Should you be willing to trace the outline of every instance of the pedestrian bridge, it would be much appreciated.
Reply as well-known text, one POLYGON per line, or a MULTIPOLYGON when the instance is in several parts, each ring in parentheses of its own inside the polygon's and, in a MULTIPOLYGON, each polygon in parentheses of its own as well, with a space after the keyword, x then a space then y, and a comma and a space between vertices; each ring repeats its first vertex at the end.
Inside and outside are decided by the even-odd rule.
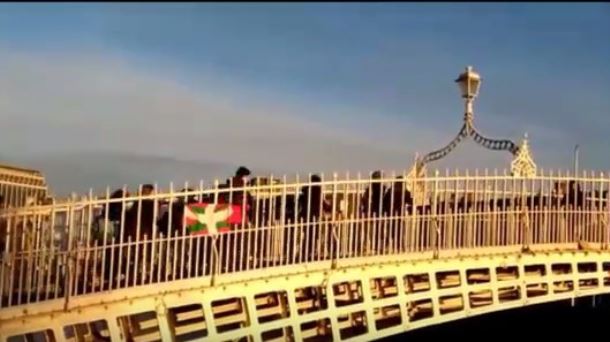
POLYGON ((183 186, 184 190, 144 188, 131 195, 126 191, 73 198, 51 204, 2 210, 2 263, 0 267, 0 341, 242 341, 337 341, 342 340, 369 341, 427 326, 501 310, 610 292, 609 178, 599 173, 572 174, 540 171, 527 177, 487 171, 415 177, 411 175, 339 176, 288 180, 271 178, 183 186))

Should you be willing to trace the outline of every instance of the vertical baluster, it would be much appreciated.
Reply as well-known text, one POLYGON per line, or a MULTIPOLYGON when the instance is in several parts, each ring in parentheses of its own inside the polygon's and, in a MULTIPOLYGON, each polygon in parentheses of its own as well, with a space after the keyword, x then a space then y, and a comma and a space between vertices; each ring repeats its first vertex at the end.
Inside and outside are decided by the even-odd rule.
POLYGON ((483 235, 485 231, 484 216, 484 212, 480 202, 484 199, 484 195, 481 192, 481 187, 484 194, 485 190, 485 183, 481 184, 482 180, 478 168, 476 168, 475 171, 474 194, 474 210, 475 234, 475 247, 478 248, 483 247, 483 235))
POLYGON ((547 174, 548 182, 547 199, 545 203, 545 212, 546 222, 545 226, 547 231, 548 243, 555 243, 555 237, 554 233, 556 229, 553 209, 555 200, 554 198, 553 177, 553 173, 551 169, 547 174))
POLYGON ((16 281, 15 276, 18 271, 17 266, 18 263, 17 258, 18 247, 16 241, 17 243, 18 229, 18 216, 12 212, 7 219, 7 240, 5 244, 6 248, 5 250, 10 253, 9 256, 8 281, 8 299, 7 306, 11 306, 13 303, 13 296, 16 289, 16 281))
POLYGON ((35 244, 36 248, 34 256, 34 262, 32 272, 32 283, 30 291, 35 291, 28 298, 28 302, 34 301, 38 301, 39 296, 39 292, 38 285, 39 287, 40 267, 40 263, 43 256, 46 251, 41 245, 41 236, 42 212, 37 212, 35 216, 34 224, 35 230, 35 244))
MULTIPOLYGON (((211 264, 211 275, 213 280, 220 268, 221 263, 219 249, 218 244, 218 235, 210 234, 212 253, 210 262, 211 264)), ((213 204, 216 205, 218 204, 219 196, 219 180, 215 178, 213 188, 213 204)))
POLYGON ((490 190, 490 186, 489 171, 486 167, 484 170, 483 191, 483 195, 482 212, 484 232, 483 236, 484 238, 482 242, 484 247, 491 247, 491 239, 492 221, 491 219, 489 202, 491 197, 490 190))
POLYGON ((439 257, 440 247, 440 236, 438 218, 437 216, 438 212, 438 208, 439 178, 439 173, 438 169, 435 169, 434 174, 434 181, 433 185, 432 192, 430 215, 430 226, 430 242, 431 242, 435 258, 439 257))
POLYGON ((260 200, 260 178, 253 179, 256 181, 253 188, 255 194, 253 212, 253 216, 254 220, 252 228, 253 230, 253 239, 251 243, 253 247, 252 249, 253 257, 253 268, 259 268, 260 258, 258 254, 259 248, 259 232, 260 226, 259 222, 260 200))
POLYGON ((332 247, 335 243, 334 237, 337 229, 341 226, 338 223, 339 218, 337 214, 340 209, 338 202, 338 191, 339 184, 338 177, 338 173, 334 172, 333 175, 332 193, 331 204, 331 213, 330 222, 325 226, 324 239, 324 252, 323 259, 328 260, 333 259, 333 251, 332 247))
POLYGON ((460 249, 462 248, 469 249, 469 226, 470 218, 468 212, 468 208, 469 182, 469 177, 467 169, 462 177, 461 192, 460 203, 458 203, 458 208, 461 219, 460 222, 460 230, 462 235, 460 241, 460 249))
POLYGON ((394 210, 394 195, 395 191, 396 175, 394 169, 391 174, 388 187, 385 192, 382 193, 382 207, 384 219, 387 223, 382 231, 385 233, 384 242, 384 248, 388 254, 393 253, 394 249, 394 242, 396 238, 394 231, 394 225, 392 224, 396 219, 396 214, 394 210), (388 199, 385 195, 386 193, 390 195, 388 199))
MULTIPOLYGON (((200 270, 205 264, 200 265, 201 256, 200 251, 202 242, 202 238, 199 234, 190 238, 195 240, 195 262, 194 276, 196 277, 200 276, 200 270)), ((196 196, 196 202, 201 203, 203 195, 203 180, 200 180, 198 187, 198 192, 196 196)), ((183 212, 183 216, 185 216, 184 214, 188 208, 188 205, 191 204, 190 197, 194 195, 186 194, 184 200, 184 207, 182 208, 183 212)), ((173 203, 174 198, 174 194, 173 193, 170 195, 173 203)), ((203 254, 205 255, 207 249, 203 249, 203 254)), ((168 239, 172 236, 168 233, 168 239)), ((172 205, 167 209, 171 209, 172 205)), ((205 271, 201 273, 204 275, 205 271)), ((170 262, 166 262, 167 265, 170 262)), ((169 245, 169 239, 168 242, 169 245)))
POLYGON ((413 192, 410 192, 411 202, 412 203, 408 203, 407 192, 407 173, 404 169, 402 173, 401 186, 401 196, 400 223, 398 227, 399 235, 399 243, 400 253, 408 253, 408 239, 407 241, 408 233, 408 222, 411 216, 407 217, 406 212, 406 208, 408 204, 411 211, 414 203, 413 200, 413 192))
MULTIPOLYGON (((227 272, 231 272, 230 267, 230 263, 232 258, 231 257, 234 234, 229 230, 224 233, 222 247, 220 247, 224 256, 224 259, 221 259, 224 261, 223 268, 227 272)), ((225 202, 228 206, 232 204, 233 197, 232 197, 234 185, 233 178, 228 178, 228 189, 223 192, 223 198, 225 198, 225 202)), ((219 234, 223 234, 220 231, 219 234)))
POLYGON ((603 212, 605 216, 605 223, 603 227, 604 234, 603 238, 604 248, 606 251, 610 242, 610 171, 607 176, 603 178, 603 182, 606 186, 605 195, 603 192, 601 196, 606 196, 602 200, 605 205, 603 208, 603 212))
POLYGON ((117 273, 117 289, 121 288, 121 278, 124 277, 125 279, 124 285, 127 286, 127 277, 128 273, 123 273, 124 268, 128 270, 129 262, 129 257, 125 258, 124 254, 125 244, 124 246, 125 236, 125 231, 126 227, 125 223, 126 215, 126 208, 127 188, 124 184, 122 188, 121 205, 121 215, 119 223, 118 246, 118 259, 117 261, 118 267, 116 271, 117 273), (123 262, 125 262, 125 266, 123 266, 123 262))
MULTIPOLYGON (((83 209, 81 209, 81 221, 79 227, 79 240, 76 242, 84 254, 83 277, 83 289, 82 287, 83 294, 87 293, 87 285, 91 283, 91 291, 95 291, 95 281, 98 276, 97 272, 98 260, 94 258, 91 261, 90 252, 90 247, 92 244, 92 232, 93 210, 93 192, 90 187, 86 202, 83 209), (86 220, 86 226, 82 223, 86 220), (86 219, 82 218, 86 214, 86 219), (83 233, 83 228, 87 230, 83 233), (80 238, 84 235, 84 239, 80 238), (89 270, 91 267, 91 273, 89 270)), ((77 254, 76 262, 78 270, 83 262, 77 254)), ((76 276, 80 276, 79 271, 76 276)))
POLYGON ((164 272, 166 266, 164 260, 164 255, 168 253, 168 248, 164 246, 166 243, 165 235, 162 230, 159 234, 159 239, 157 240, 158 246, 157 251, 158 249, 158 264, 156 268, 156 277, 154 282, 163 282, 162 269, 164 272))
POLYGON ((150 260, 150 267, 148 279, 147 279, 149 284, 154 281, 154 276, 156 268, 161 266, 157 257, 157 251, 155 247, 158 241, 157 234, 158 236, 158 229, 157 225, 159 212, 159 205, 160 207, 158 192, 157 194, 158 184, 155 182, 154 187, 155 191, 153 200, 152 227, 152 235, 150 238, 151 241, 146 242, 147 246, 150 246, 150 259, 143 259, 146 260, 150 260))
POLYGON ((27 216, 24 214, 22 214, 21 224, 22 228, 21 227, 21 232, 16 231, 17 236, 21 235, 21 238, 17 241, 20 241, 20 247, 17 252, 21 251, 21 257, 18 252, 17 254, 19 261, 18 291, 17 305, 21 305, 22 301, 22 296, 23 296, 22 292, 24 287, 23 281, 24 273, 24 269, 26 265, 24 265, 25 260, 25 256, 27 256, 28 252, 25 248, 25 243, 27 238, 26 231, 26 224, 27 216))
MULTIPOLYGON (((127 237, 127 244, 126 242, 127 248, 126 268, 125 277, 125 288, 133 287, 132 286, 131 281, 133 277, 130 277, 131 273, 130 274, 132 262, 131 254, 132 250, 132 237, 130 233, 127 237)), ((133 283, 136 285, 136 282, 134 277, 133 283)))
POLYGON ((534 235, 534 239, 531 243, 534 245, 543 243, 543 238, 542 221, 543 217, 542 210, 542 194, 543 192, 542 169, 539 169, 538 172, 540 179, 538 176, 534 179, 532 179, 532 193, 534 212, 535 210, 534 218, 534 222, 532 228, 534 235))
MULTIPOLYGON (((101 270, 101 279, 100 290, 104 290, 104 285, 106 269, 106 255, 109 254, 111 255, 113 251, 112 247, 109 248, 107 238, 108 233, 109 217, 109 206, 112 201, 111 199, 109 187, 106 187, 105 196, 105 200, 102 204, 104 213, 103 239, 102 248, 103 248, 101 270)), ((112 287, 112 269, 109 270, 108 288, 111 289, 112 287)), ((99 220, 95 219, 97 224, 98 230, 99 234, 99 220)), ((113 230, 113 236, 115 233, 113 228, 113 230)))
POLYGON ((598 196, 596 196, 596 218, 597 218, 596 222, 597 240, 595 240, 599 242, 601 248, 604 248, 604 231, 603 222, 602 218, 605 212, 603 206, 603 192, 604 176, 603 172, 600 172, 599 176, 596 180, 598 189, 598 196))
POLYGON ((595 171, 589 170, 589 177, 584 180, 586 185, 584 193, 584 201, 585 205, 583 210, 583 214, 585 222, 587 233, 587 243, 591 243, 597 245, 597 241, 596 222, 597 216, 595 215, 596 209, 596 188, 595 190, 596 182, 595 183, 596 178, 595 171))
POLYGON ((63 248, 66 240, 66 236, 64 235, 67 229, 67 214, 65 211, 66 209, 64 208, 64 218, 62 223, 61 228, 63 234, 59 234, 61 239, 58 246, 57 251, 57 258, 55 262, 54 283, 53 298, 58 299, 60 295, 59 288, 61 284, 63 289, 66 283, 62 282, 64 274, 61 267, 67 253, 67 248, 63 248))
MULTIPOLYGON (((233 230, 231 225, 229 225, 230 229, 225 233, 225 243, 223 248, 226 254, 224 268, 228 273, 235 271, 236 253, 236 236, 233 230)), ((233 182, 233 178, 230 178, 229 181, 228 200, 228 206, 232 205, 233 201, 233 190, 235 186, 233 182)))
POLYGON ((299 180, 299 176, 297 173, 295 180, 295 184, 293 206, 293 231, 294 229, 293 238, 293 246, 292 259, 291 264, 295 264, 297 261, 297 252, 300 256, 301 247, 302 237, 300 225, 299 212, 300 209, 299 202, 301 199, 300 193, 301 187, 299 180))
POLYGON ((263 201, 264 213, 263 218, 265 221, 264 225, 266 233, 264 243, 266 245, 265 250, 265 254, 264 259, 266 262, 266 267, 273 266, 273 252, 274 246, 273 242, 274 238, 274 231, 273 227, 272 214, 273 210, 272 201, 274 194, 274 190, 272 182, 273 178, 272 174, 268 179, 268 183, 265 187, 267 188, 268 195, 263 201))
POLYGON ((68 305, 70 296, 72 296, 72 289, 76 289, 74 282, 72 282, 76 280, 75 273, 75 267, 77 255, 74 251, 76 250, 74 240, 74 208, 75 204, 73 199, 69 202, 68 223, 68 241, 66 251, 66 259, 64 263, 66 271, 66 275, 65 278, 66 282, 64 286, 65 302, 66 306, 68 305))
POLYGON ((40 264, 41 260, 44 255, 45 251, 41 245, 41 226, 42 212, 37 212, 35 216, 34 224, 35 230, 35 246, 34 262, 32 272, 32 283, 30 291, 34 291, 28 298, 29 302, 38 301, 39 295, 39 290, 38 288, 39 284, 40 268, 40 264))
POLYGON ((443 227, 442 225, 443 232, 443 236, 442 244, 443 248, 447 250, 451 249, 451 243, 453 234, 452 227, 453 221, 452 219, 453 215, 450 204, 452 183, 455 183, 455 180, 450 177, 449 169, 445 167, 443 186, 443 216, 443 227))
POLYGON ((302 262, 307 262, 311 260, 310 257, 311 257, 310 253, 312 252, 310 249, 312 237, 311 224, 310 218, 312 217, 312 210, 311 206, 312 194, 312 183, 311 174, 310 172, 307 181, 307 194, 305 206, 304 211, 306 216, 303 219, 303 229, 302 227, 304 245, 302 246, 303 254, 302 262))
MULTIPOLYGON (((142 254, 141 252, 142 258, 142 271, 139 278, 139 281, 137 281, 137 285, 145 285, 148 277, 147 270, 148 255, 149 251, 149 242, 150 238, 148 234, 144 233, 141 240, 145 242, 143 243, 142 244, 142 254)), ((152 268, 152 265, 149 266, 152 268)))
MULTIPOLYGON (((164 275, 164 280, 167 281, 174 278, 176 273, 176 260, 178 252, 178 241, 176 233, 185 229, 185 227, 174 227, 173 223, 174 221, 174 208, 178 206, 175 205, 176 195, 175 195, 173 182, 169 182, 169 202, 166 214, 167 216, 167 232, 166 236, 167 240, 166 247, 167 245, 167 251, 165 254, 165 263, 163 271, 164 275)), ((198 196, 198 202, 202 202, 202 195, 201 192, 198 196)), ((182 209, 183 216, 185 216, 185 211, 187 210, 186 205, 182 209)), ((203 185, 200 181, 200 190, 203 185)))
POLYGON ((286 242, 290 241, 289 237, 290 233, 290 227, 286 225, 287 213, 287 182, 286 175, 282 175, 282 181, 280 211, 280 218, 281 240, 280 244, 281 252, 281 261, 280 265, 284 266, 288 263, 289 259, 289 249, 290 245, 286 242))
POLYGON ((242 208, 241 212, 242 216, 239 227, 238 225, 239 235, 238 233, 240 244, 239 250, 240 256, 240 270, 248 270, 248 256, 249 258, 248 249, 249 242, 248 238, 247 223, 248 218, 247 214, 247 210, 250 210, 248 201, 249 191, 249 186, 247 178, 244 178, 241 192, 242 196, 242 208))
MULTIPOLYGON (((591 187, 590 184, 590 178, 594 174, 583 169, 581 181, 579 183, 583 182, 582 191, 582 205, 580 206, 579 213, 580 220, 584 231, 584 242, 589 243, 593 242, 590 237, 592 237, 590 227, 591 220, 590 219, 590 203, 592 203, 588 199, 591 187)), ((580 197, 580 193, 578 197, 580 197)))
MULTIPOLYGON (((46 300, 50 299, 51 278, 53 274, 53 266, 54 262, 57 258, 57 252, 55 249, 55 212, 56 208, 54 204, 51 204, 50 209, 50 226, 49 232, 50 238, 48 241, 49 255, 47 259, 47 263, 45 273, 45 278, 44 282, 45 294, 43 299, 46 300)), ((6 248, 5 251, 9 251, 6 248)), ((1 288, 0 293, 2 293, 1 288)))
MULTIPOLYGON (((6 234, 5 237, 3 249, 4 253, 0 257, 0 309, 5 307, 4 302, 5 294, 7 299, 10 298, 11 287, 7 287, 11 272, 10 267, 11 262, 10 257, 9 243, 10 239, 10 217, 6 216, 0 212, 0 221, 6 225, 4 233, 6 234)), ((0 184, 0 191, 4 190, 1 188, 2 184, 0 184)), ((0 209, 4 209, 1 206, 0 209)))
MULTIPOLYGON (((188 247, 190 250, 190 241, 192 234, 187 231, 186 221, 186 217, 187 216, 183 215, 182 222, 182 231, 180 235, 176 234, 175 233, 176 239, 179 243, 179 249, 178 264, 176 264, 176 257, 174 266, 175 274, 179 274, 179 279, 184 279, 185 277, 184 273, 186 269, 190 274, 191 265, 187 259, 187 255, 190 254, 190 251, 186 252, 188 247)), ((215 195, 214 204, 216 204, 217 191, 218 187, 218 182, 216 179, 215 184, 215 195)), ((188 182, 185 182, 184 189, 188 189, 188 182)), ((174 193, 173 189, 170 190, 174 193)))
POLYGON ((361 213, 361 204, 362 206, 361 197, 364 190, 362 189, 364 185, 361 178, 361 173, 357 172, 357 178, 356 189, 353 197, 354 201, 353 221, 350 227, 350 231, 353 237, 354 241, 353 252, 353 256, 359 255, 359 249, 361 249, 364 244, 363 234, 363 230, 364 226, 361 213))
POLYGON ((132 277, 134 281, 134 285, 137 285, 139 280, 137 276, 140 272, 140 245, 142 241, 141 237, 141 231, 142 201, 143 193, 142 189, 142 185, 139 185, 138 189, 137 200, 138 205, 136 215, 137 215, 136 220, 136 233, 134 237, 133 237, 135 245, 135 253, 134 257, 135 261, 133 269, 133 273, 132 277))
POLYGON ((87 291, 89 288, 92 293, 95 292, 95 283, 96 277, 97 267, 96 267, 98 260, 99 249, 98 240, 94 240, 93 246, 85 246, 85 253, 89 254, 90 252, 92 255, 93 270, 90 282, 92 286, 88 287, 88 281, 85 277, 82 294, 87 294, 87 291))
POLYGON ((27 296, 25 299, 25 303, 29 303, 31 298, 32 290, 32 282, 33 274, 35 266, 35 256, 38 252, 36 248, 36 209, 32 208, 32 212, 28 216, 28 235, 27 233, 28 239, 26 246, 27 258, 27 264, 24 276, 25 278, 25 295, 27 296))

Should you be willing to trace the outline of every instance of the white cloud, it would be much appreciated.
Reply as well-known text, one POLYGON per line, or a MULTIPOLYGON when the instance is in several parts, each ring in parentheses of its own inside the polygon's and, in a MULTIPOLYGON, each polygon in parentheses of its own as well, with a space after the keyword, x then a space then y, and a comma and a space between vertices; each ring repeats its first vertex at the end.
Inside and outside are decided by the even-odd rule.
MULTIPOLYGON (((389 118, 382 114, 368 113, 361 109, 345 107, 340 109, 302 103, 298 105, 283 102, 279 94, 277 101, 252 101, 255 91, 247 95, 247 89, 230 89, 216 85, 212 76, 205 80, 209 83, 197 88, 184 85, 161 72, 153 74, 142 70, 124 60, 108 55, 81 53, 43 53, 4 50, 0 50, 0 116, 3 132, 2 154, 31 156, 70 152, 120 151, 125 153, 175 157, 179 159, 248 165, 254 168, 291 172, 342 171, 346 170, 367 172, 372 169, 403 169, 411 166, 415 151, 424 152, 440 147, 451 139, 459 127, 441 127, 434 129, 400 118, 389 118), (307 118, 342 117, 342 120, 316 121, 307 118), (352 120, 361 120, 356 126, 352 120)), ((506 157, 491 153, 468 152, 457 154, 458 158, 450 159, 452 168, 470 166, 476 161, 491 166, 506 166, 506 157)))

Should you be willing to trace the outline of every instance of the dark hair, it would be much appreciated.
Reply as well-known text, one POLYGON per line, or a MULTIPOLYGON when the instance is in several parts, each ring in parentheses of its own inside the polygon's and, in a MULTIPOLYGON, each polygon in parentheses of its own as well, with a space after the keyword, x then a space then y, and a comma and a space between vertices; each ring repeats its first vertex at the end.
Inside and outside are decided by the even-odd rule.
POLYGON ((251 173, 249 169, 243 166, 240 166, 237 170, 235 175, 238 177, 242 177, 249 176, 251 173))
POLYGON ((123 191, 123 189, 117 189, 119 190, 115 190, 110 196, 111 199, 115 199, 122 198, 129 195, 128 194, 128 193, 123 191))
POLYGON ((154 185, 150 184, 145 184, 141 186, 142 190, 148 190, 153 191, 155 189, 154 185))
MULTIPOLYGON (((189 204, 195 203, 199 201, 198 200, 196 195, 189 195, 191 196, 187 196, 186 198, 183 196, 178 197, 180 202, 184 202, 185 201, 189 204)), ((181 192, 185 193, 189 192, 193 192, 194 190, 191 188, 185 188, 180 191, 181 192)))
POLYGON ((310 182, 314 182, 316 183, 321 182, 321 177, 319 175, 315 174, 310 176, 310 182))

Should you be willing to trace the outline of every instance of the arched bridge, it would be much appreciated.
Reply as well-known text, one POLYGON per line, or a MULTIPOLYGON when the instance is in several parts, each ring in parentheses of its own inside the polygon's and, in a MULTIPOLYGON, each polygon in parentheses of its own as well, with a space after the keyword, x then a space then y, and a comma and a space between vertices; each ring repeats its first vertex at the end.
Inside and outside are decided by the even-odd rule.
POLYGON ((527 177, 487 171, 418 177, 393 175, 313 177, 303 180, 234 178, 225 184, 184 186, 184 190, 141 188, 138 193, 117 192, 43 205, 2 211, 2 263, 0 269, 0 341, 60 340, 77 341, 217 341, 240 340, 265 341, 368 341, 447 321, 534 304, 610 292, 609 207, 610 178, 596 172, 577 176, 539 171, 527 177))

